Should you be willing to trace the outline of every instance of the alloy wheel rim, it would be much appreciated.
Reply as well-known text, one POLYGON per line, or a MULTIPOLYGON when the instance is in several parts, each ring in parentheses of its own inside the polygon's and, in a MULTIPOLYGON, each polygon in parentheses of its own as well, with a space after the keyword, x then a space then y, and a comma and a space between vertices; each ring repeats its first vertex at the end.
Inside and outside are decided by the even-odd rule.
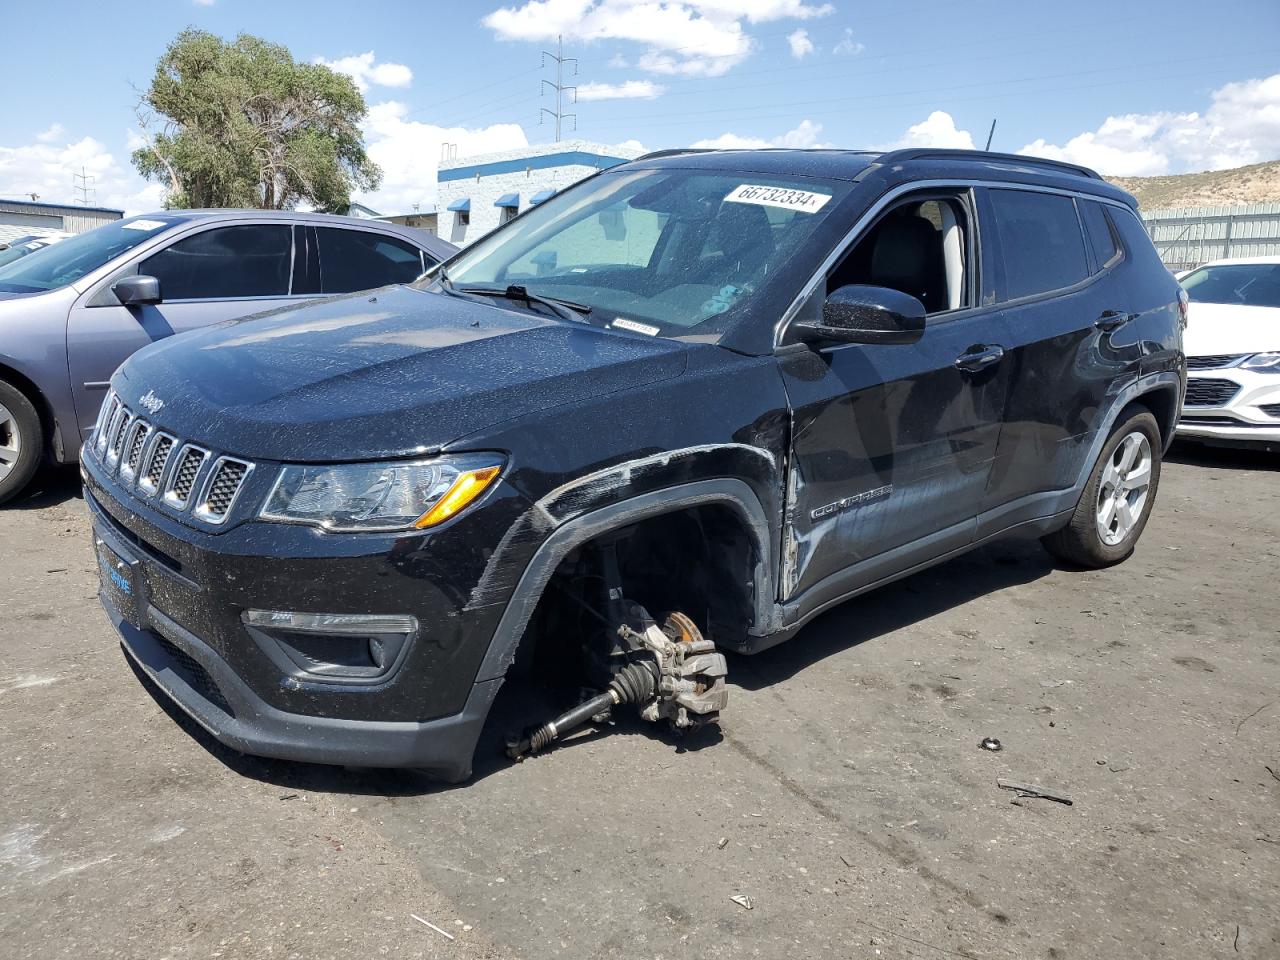
POLYGON ((1104 544, 1115 547, 1131 535, 1144 514, 1150 490, 1153 461, 1151 444, 1145 433, 1134 431, 1124 437, 1104 466, 1099 484, 1095 513, 1098 535, 1104 544))
POLYGON ((0 480, 4 479, 15 467, 21 451, 22 440, 16 419, 4 404, 0 404, 0 480))

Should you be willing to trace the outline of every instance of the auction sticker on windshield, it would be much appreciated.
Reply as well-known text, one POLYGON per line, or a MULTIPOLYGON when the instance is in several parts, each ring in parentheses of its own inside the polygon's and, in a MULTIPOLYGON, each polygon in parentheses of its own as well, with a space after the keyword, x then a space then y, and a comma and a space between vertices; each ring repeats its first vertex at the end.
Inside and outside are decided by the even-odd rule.
POLYGON ((744 184, 738 186, 724 198, 725 202, 743 203, 778 207, 806 213, 814 213, 821 209, 832 196, 789 188, 744 184))

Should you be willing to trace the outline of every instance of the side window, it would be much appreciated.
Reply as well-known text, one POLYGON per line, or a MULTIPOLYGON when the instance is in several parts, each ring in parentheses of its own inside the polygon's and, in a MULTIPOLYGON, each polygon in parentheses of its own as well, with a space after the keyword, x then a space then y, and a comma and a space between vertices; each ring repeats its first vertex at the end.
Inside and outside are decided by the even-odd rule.
POLYGON ((317 294, 321 292, 320 277, 320 269, 315 232, 315 228, 305 224, 296 224, 294 228, 294 244, 293 275, 291 293, 295 295, 317 294))
POLYGON ((989 192, 1002 247, 1006 279, 1005 299, 1014 299, 1043 293, 1070 286, 1087 278, 1088 272, 1084 239, 1074 201, 1068 196, 1027 191, 995 189, 989 192))
POLYGON ((405 241, 379 233, 326 227, 317 228, 321 273, 321 290, 326 294, 351 292, 393 284, 413 282, 423 271, 422 255, 418 248, 405 241))
POLYGON ((182 238, 140 263, 138 272, 157 277, 164 300, 237 298, 283 296, 289 294, 292 230, 288 224, 257 224, 213 228, 182 238))
POLYGON ((1111 264, 1117 257, 1119 250, 1107 215, 1101 204, 1093 201, 1076 200, 1085 224, 1087 234, 1094 256, 1095 270, 1100 271, 1111 264))
POLYGON ((973 305, 969 268, 971 241, 965 204, 957 196, 909 200, 890 209, 853 246, 827 279, 826 293, 850 284, 862 284, 892 288, 915 297, 923 303, 929 315, 973 305))

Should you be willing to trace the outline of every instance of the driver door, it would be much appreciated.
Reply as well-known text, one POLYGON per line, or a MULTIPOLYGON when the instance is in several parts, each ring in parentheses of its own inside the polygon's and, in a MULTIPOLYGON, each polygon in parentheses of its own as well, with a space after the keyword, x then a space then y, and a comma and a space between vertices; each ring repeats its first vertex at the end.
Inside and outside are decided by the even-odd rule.
POLYGON ((797 344, 780 347, 780 367, 792 411, 792 445, 788 479, 788 513, 784 530, 783 600, 798 601, 802 612, 970 543, 980 514, 1000 431, 1008 387, 1008 365, 1000 361, 1001 342, 1007 340, 1001 311, 982 303, 981 290, 990 288, 981 275, 975 199, 969 190, 917 194, 887 208, 851 246, 796 318, 819 317, 827 292, 852 283, 889 287, 919 298, 926 308, 926 329, 915 344, 797 344))
POLYGON ((133 261, 78 300, 68 316, 67 359, 81 440, 92 431, 112 374, 131 354, 151 343, 185 331, 291 303, 294 226, 276 221, 213 226, 180 235, 170 244, 133 261), (160 282, 161 303, 123 307, 109 288, 118 278, 134 274, 155 276, 160 282))

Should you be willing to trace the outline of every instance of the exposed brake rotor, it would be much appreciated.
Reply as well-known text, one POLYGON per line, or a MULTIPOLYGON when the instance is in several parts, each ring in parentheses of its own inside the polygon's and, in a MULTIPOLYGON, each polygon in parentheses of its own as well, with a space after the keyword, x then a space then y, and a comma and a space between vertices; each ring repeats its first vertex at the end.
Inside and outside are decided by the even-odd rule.
POLYGON ((666 721, 678 732, 717 721, 727 702, 727 662, 711 641, 705 639, 692 619, 680 612, 669 613, 660 628, 643 607, 629 603, 627 621, 616 625, 616 635, 625 654, 604 692, 589 699, 551 721, 508 739, 506 753, 515 760, 538 752, 570 730, 623 704, 635 705, 641 717, 651 722, 666 721))

